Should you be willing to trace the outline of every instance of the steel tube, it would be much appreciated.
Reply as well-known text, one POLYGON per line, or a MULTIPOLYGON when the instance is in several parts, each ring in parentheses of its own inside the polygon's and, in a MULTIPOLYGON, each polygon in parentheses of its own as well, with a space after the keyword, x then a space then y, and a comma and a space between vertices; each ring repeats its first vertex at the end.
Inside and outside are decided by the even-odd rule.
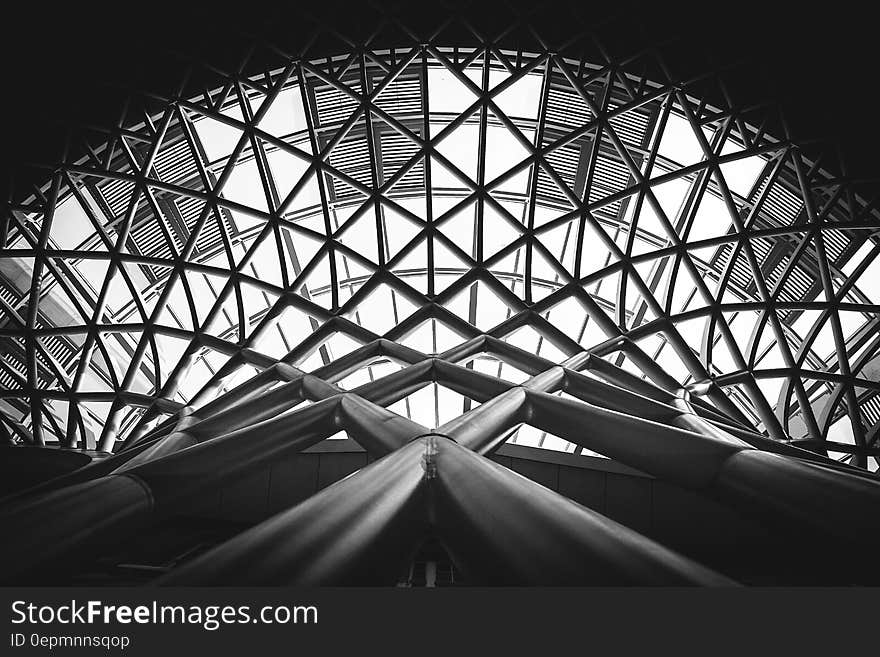
POLYGON ((880 520, 876 511, 880 506, 880 481, 837 471, 819 464, 800 461, 787 457, 753 449, 741 451, 725 460, 714 485, 720 497, 734 500, 762 512, 775 512, 831 534, 848 539, 861 549, 880 546, 880 520))
POLYGON ((477 371, 435 358, 433 367, 436 380, 440 383, 461 394, 481 403, 485 402, 513 387, 513 384, 477 371))
POLYGON ((401 573, 401 568, 416 549, 426 526, 423 460, 426 440, 414 442, 336 483, 302 503, 254 527, 158 580, 157 584, 168 586, 215 585, 394 585, 401 573))
POLYGON ((275 389, 264 392, 258 399, 246 400, 236 404, 226 406, 220 411, 191 426, 188 432, 200 439, 239 429, 264 420, 273 418, 295 406, 303 400, 301 378, 283 384, 275 389))
POLYGON ((738 508, 777 513, 800 524, 868 544, 877 543, 880 521, 874 511, 880 503, 880 482, 810 463, 748 447, 732 437, 722 440, 719 436, 677 428, 536 392, 530 392, 528 398, 530 424, 569 441, 600 453, 659 478, 712 495, 738 508))
MULTIPOLYGON (((176 502, 201 489, 231 481, 283 453, 307 448, 335 432, 338 428, 335 413, 339 398, 313 404, 299 413, 264 422, 164 456, 144 463, 124 464, 110 475, 23 499, 5 506, 2 511, 4 527, 7 532, 3 545, 4 555, 27 554, 23 562, 28 569, 43 564, 52 565, 59 555, 59 545, 65 550, 96 548, 130 531, 132 527, 148 521, 153 513, 162 513, 173 509, 176 502)), ((10 577, 19 568, 16 559, 5 559, 0 567, 0 581, 10 577)))
POLYGON ((39 577, 42 570, 55 570, 83 555, 88 547, 128 535, 150 519, 154 504, 150 489, 136 476, 114 475, 78 484, 37 496, 17 504, 5 506, 0 512, 0 520, 5 532, 4 539, 0 543, 0 583, 9 584, 19 581, 32 583, 32 576, 39 577))
POLYGON ((346 428, 348 434, 372 454, 383 456, 401 447, 415 438, 425 434, 429 431, 421 425, 379 406, 370 403, 354 395, 347 394, 342 397, 338 410, 341 417, 341 422, 346 428))
POLYGON ((159 438, 135 445, 124 451, 101 459, 97 459, 81 468, 0 499, 0 503, 3 507, 59 489, 76 485, 108 475, 154 444, 159 438))
POLYGON ((300 451, 335 433, 340 428, 336 414, 340 398, 336 397, 312 404, 298 411, 240 429, 146 463, 129 468, 123 466, 122 471, 137 475, 149 485, 156 499, 157 507, 169 504, 189 492, 222 481, 230 481, 285 453, 300 451))
POLYGON ((582 402, 577 402, 538 392, 530 392, 528 398, 531 425, 645 472, 690 488, 704 488, 710 484, 726 458, 739 450, 739 446, 694 432, 606 409, 582 402))
POLYGON ((438 536, 469 583, 480 584, 545 585, 695 585, 711 586, 734 585, 731 580, 673 552, 637 533, 445 438, 439 437, 435 441, 433 477, 430 482, 435 528, 438 536))
POLYGON ((602 378, 615 385, 632 391, 655 400, 661 403, 672 403, 675 398, 674 394, 621 368, 620 368, 596 355, 591 354, 586 364, 583 368, 595 372, 602 378))
POLYGON ((450 421, 438 429, 438 433, 446 435, 462 445, 479 453, 487 453, 499 447, 506 439, 504 431, 527 419, 527 391, 521 387, 515 387, 474 409, 450 421))
POLYGON ((570 370, 565 370, 564 388, 567 393, 583 401, 648 419, 665 420, 672 418, 679 413, 674 406, 657 401, 650 397, 641 395, 618 386, 600 381, 570 370))

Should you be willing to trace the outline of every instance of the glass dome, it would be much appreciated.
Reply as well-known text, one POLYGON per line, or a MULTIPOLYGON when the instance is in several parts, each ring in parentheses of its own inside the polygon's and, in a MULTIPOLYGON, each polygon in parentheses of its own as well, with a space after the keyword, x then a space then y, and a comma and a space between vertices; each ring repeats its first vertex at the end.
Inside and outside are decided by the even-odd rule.
MULTIPOLYGON (((555 53, 421 46, 288 62, 262 75, 229 77, 199 96, 165 99, 147 117, 125 120, 78 160, 61 163, 39 192, 18 200, 3 217, 0 262, 0 417, 10 440, 112 451, 187 406, 198 407, 279 361, 313 372, 381 336, 425 355, 454 353, 455 346, 484 333, 558 365, 587 351, 645 378, 650 376, 617 347, 625 337, 690 392, 746 421, 764 434, 872 470, 877 470, 880 269, 877 210, 791 143, 766 133, 759 113, 709 104, 678 83, 628 74, 620 66, 569 60, 555 53)), ((473 408, 474 400, 433 382, 388 408, 427 427, 437 427, 473 408)), ((533 375, 488 352, 465 357, 459 364, 518 385, 533 375)), ((395 372, 405 364, 385 355, 329 381, 347 390, 395 372)), ((556 450, 590 452, 523 424, 508 440, 556 450)))

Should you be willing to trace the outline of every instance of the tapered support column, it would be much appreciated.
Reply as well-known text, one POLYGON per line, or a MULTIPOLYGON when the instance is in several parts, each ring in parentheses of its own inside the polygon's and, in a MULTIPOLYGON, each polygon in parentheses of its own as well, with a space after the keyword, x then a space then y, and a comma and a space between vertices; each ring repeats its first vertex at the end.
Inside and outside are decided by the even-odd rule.
POLYGON ((190 428, 190 433, 200 438, 225 433, 275 417, 293 408, 304 399, 301 379, 296 379, 264 393, 259 398, 243 400, 234 404, 230 403, 209 415, 201 411, 197 414, 204 419, 190 428))
POLYGON ((336 411, 341 398, 337 397, 312 404, 296 412, 258 423, 154 460, 129 467, 123 466, 121 472, 134 474, 143 479, 151 487, 158 506, 169 504, 189 492, 220 482, 228 482, 284 454, 301 451, 331 435, 340 429, 336 411))
POLYGON ((123 475, 106 477, 61 489, 19 504, 5 507, 0 513, 0 524, 4 529, 4 536, 0 544, 0 583, 31 582, 40 575, 33 572, 42 566, 49 568, 61 567, 70 560, 81 558, 88 546, 123 536, 139 527, 153 512, 153 499, 148 487, 137 477, 123 475))
MULTIPOLYGON (((270 389, 280 381, 294 382, 304 374, 300 370, 283 363, 277 363, 202 406, 198 412, 198 416, 206 420, 216 416, 224 416, 230 419, 236 417, 233 410, 236 406, 240 409, 247 407, 247 402, 259 399, 264 405, 268 405, 271 399, 262 399, 270 389)), ((167 421, 162 427, 146 434, 130 436, 123 444, 123 448, 127 449, 134 445, 157 436, 169 433, 173 430, 167 421)), ((287 387, 286 399, 295 398, 298 387, 297 383, 293 388, 287 387)), ((251 414, 250 421, 256 421, 255 417, 251 414)), ((228 425, 226 431, 236 428, 228 425)), ((256 408, 251 408, 251 413, 255 412, 256 408)), ((239 409, 238 416, 242 415, 239 409)))
MULTIPOLYGON (((145 437, 140 441, 107 458, 94 462, 86 467, 7 498, 4 502, 9 502, 98 478, 119 470, 128 469, 209 440, 281 415, 303 401, 301 394, 301 380, 296 380, 264 394, 258 399, 240 401, 236 404, 226 399, 223 406, 203 407, 198 412, 183 417, 167 432, 145 437)), ((288 365, 283 367, 293 371, 288 365)))
POLYGON ((623 526, 444 438, 436 438, 431 485, 437 534, 468 582, 476 584, 552 585, 695 585, 714 586, 735 584, 731 580, 675 553, 623 526))
POLYGON ((425 433, 425 427, 386 409, 372 404, 354 395, 344 395, 341 400, 338 411, 349 435, 359 443, 367 448, 370 453, 378 455, 387 454, 401 447, 413 439, 425 433))
POLYGON ((854 545, 880 547, 880 481, 849 475, 815 463, 809 463, 753 449, 742 451, 726 460, 720 471, 714 486, 721 498, 738 500, 753 507, 795 518, 805 524, 816 526, 829 533, 849 539, 854 545))
POLYGON ((2 542, 3 554, 10 557, 0 560, 0 582, 14 581, 22 569, 50 563, 60 555, 59 550, 75 549, 81 551, 103 545, 117 536, 127 536, 133 528, 152 520, 152 513, 173 510, 175 503, 196 491, 230 481, 286 452, 299 451, 320 441, 337 430, 335 411, 339 399, 314 404, 295 415, 285 416, 250 427, 145 463, 123 465, 114 474, 19 501, 3 508, 1 521, 6 533, 2 542), (23 561, 13 555, 27 555, 23 561))
MULTIPOLYGON (((662 403, 672 403, 675 398, 674 394, 651 383, 634 374, 623 369, 595 355, 587 354, 586 361, 584 368, 595 373, 605 380, 617 386, 651 398, 662 403)), ((579 370, 580 363, 572 362, 571 367, 579 370)), ((565 361, 567 366, 569 361, 565 361)))
POLYGON ((449 436, 459 443, 480 453, 486 453, 495 449, 506 440, 505 430, 527 419, 527 393, 522 387, 516 387, 483 404, 477 408, 446 423, 438 432, 449 436))
POLYGON ((781 515, 786 519, 855 541, 865 546, 876 546, 880 540, 880 481, 850 474, 819 465, 742 446, 739 441, 673 427, 541 393, 529 393, 528 408, 532 424, 564 439, 615 459, 625 464, 668 481, 712 495, 741 509, 781 515))
POLYGON ((433 365, 430 359, 408 366, 398 371, 354 389, 352 393, 360 396, 369 401, 382 406, 388 406, 420 389, 427 382, 431 380, 431 373, 433 365))
POLYGON ((94 460, 87 465, 71 472, 48 480, 32 487, 7 496, 0 500, 2 507, 15 504, 23 500, 43 495, 51 491, 72 486, 97 479, 110 474, 154 444, 155 440, 135 445, 129 449, 105 458, 94 460))
POLYGON ((435 377, 437 381, 463 395, 482 403, 508 390, 512 385, 502 380, 459 365, 449 363, 439 359, 435 359, 433 364, 435 377))
MULTIPOLYGON (((165 446, 169 452, 147 460, 135 457, 120 465, 112 474, 89 482, 94 488, 68 487, 8 506, 9 520, 5 526, 10 535, 4 545, 13 553, 26 548, 34 564, 43 563, 55 556, 56 528, 65 526, 79 548, 100 546, 108 536, 105 532, 70 532, 69 527, 90 527, 95 513, 102 518, 100 527, 127 529, 128 523, 149 518, 152 511, 162 513, 174 509, 176 503, 199 490, 230 482, 286 453, 297 452, 319 442, 340 429, 349 429, 368 451, 380 456, 401 447, 414 438, 427 433, 425 427, 350 394, 341 394, 312 404, 302 409, 242 428, 197 444, 183 444, 194 425, 165 438, 178 437, 172 445, 159 439, 154 448, 165 446), (149 507, 133 504, 117 508, 112 492, 117 484, 128 479, 138 482, 150 501, 149 507), (80 506, 60 505, 56 502, 68 495, 80 501, 80 506), (82 496, 81 489, 93 491, 87 504, 82 496), (39 524, 30 523, 28 512, 41 519, 39 524)), ((15 572, 15 562, 8 560, 0 564, 0 581, 15 572)))
POLYGON ((729 585, 732 581, 678 555, 620 525, 465 449, 444 436, 433 435, 420 438, 293 508, 244 533, 159 580, 166 585, 394 583, 419 541, 430 531, 444 542, 471 584, 550 584, 729 585))
POLYGON ((181 410, 180 419, 169 434, 160 438, 132 458, 126 465, 128 467, 155 459, 197 443, 197 439, 189 430, 195 424, 199 423, 199 418, 194 415, 192 407, 186 407, 181 410))
POLYGON ((161 585, 393 585, 424 534, 426 523, 423 461, 427 439, 419 439, 336 483, 297 506, 245 532, 159 580, 161 585))
POLYGON ((717 427, 702 417, 696 414, 686 401, 680 398, 681 414, 674 419, 673 424, 688 431, 692 431, 746 448, 750 447, 776 454, 819 463, 838 471, 858 476, 863 478, 871 476, 866 471, 850 467, 844 464, 831 463, 814 453, 790 444, 777 441, 755 432, 750 432, 735 426, 725 425, 723 430, 717 427))
POLYGON ((579 373, 566 371, 564 388, 567 393, 583 401, 649 419, 655 420, 668 420, 676 414, 676 408, 669 404, 659 402, 654 399, 608 383, 591 378, 579 373))

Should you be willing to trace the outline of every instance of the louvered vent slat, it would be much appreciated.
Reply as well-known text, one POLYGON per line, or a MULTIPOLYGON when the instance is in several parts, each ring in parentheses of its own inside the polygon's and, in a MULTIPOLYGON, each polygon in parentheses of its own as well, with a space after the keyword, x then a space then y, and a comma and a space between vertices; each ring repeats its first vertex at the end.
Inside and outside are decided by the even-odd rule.
POLYGON ((411 78, 407 79, 399 78, 388 85, 374 101, 375 105, 387 112, 394 115, 402 115, 417 114, 422 112, 421 95, 421 84, 419 78, 411 78))
MULTIPOLYGON (((775 226, 788 226, 792 224, 803 208, 803 201, 800 197, 789 190, 777 179, 772 185, 765 200, 759 212, 764 224, 775 226)), ((769 177, 763 180, 761 184, 755 192, 754 199, 760 198, 769 183, 769 177)))
MULTIPOLYGON (((342 142, 335 147, 329 156, 330 164, 367 187, 372 185, 372 172, 368 145, 365 137, 360 136, 342 142)), ((341 190, 337 189, 337 198, 342 198, 346 195, 351 195, 353 190, 347 185, 338 185, 345 190, 340 194, 341 190)))
MULTIPOLYGON (((317 124, 322 127, 342 123, 346 121, 358 107, 358 102, 347 94, 333 87, 324 87, 315 88, 315 103, 317 111, 317 124)), ((356 91, 360 92, 360 86, 348 85, 356 91)))
POLYGON ((546 123, 550 125, 564 126, 570 129, 582 126, 592 120, 593 114, 580 96, 575 92, 551 87, 547 97, 546 114, 546 123))
MULTIPOLYGON (((409 139, 397 133, 382 134, 381 141, 381 146, 383 169, 383 182, 387 182, 395 173, 417 153, 418 147, 409 139)), ((411 190, 424 188, 424 160, 419 160, 394 186, 394 190, 411 190)))
MULTIPOLYGON (((609 120, 609 122, 617 135, 623 142, 629 146, 640 146, 644 143, 648 126, 650 122, 650 115, 647 110, 641 108, 637 108, 615 116, 609 120)), ((609 112, 620 106, 615 103, 609 103, 609 112)))
POLYGON ((104 200, 110 208, 115 218, 120 218, 124 216, 129 206, 134 188, 134 183, 126 180, 109 180, 99 184, 98 188, 104 200))

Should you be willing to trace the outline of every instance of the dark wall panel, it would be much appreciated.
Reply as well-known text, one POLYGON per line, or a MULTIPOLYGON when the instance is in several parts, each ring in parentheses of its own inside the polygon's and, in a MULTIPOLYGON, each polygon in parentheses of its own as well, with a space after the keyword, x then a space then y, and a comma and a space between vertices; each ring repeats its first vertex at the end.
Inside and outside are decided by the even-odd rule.
MULTIPOLYGON (((555 452, 544 461, 507 455, 494 455, 493 460, 573 500, 645 535, 682 554, 723 572, 740 581, 756 584, 825 583, 821 580, 804 582, 803 573, 811 571, 811 560, 822 557, 821 546, 809 546, 804 540, 786 535, 784 530, 698 494, 633 471, 628 473, 614 462, 594 460, 577 461, 555 452)), ((365 452, 344 451, 334 444, 332 451, 308 452, 290 456, 220 489, 209 490, 181 502, 178 521, 186 522, 194 517, 201 522, 219 523, 234 533, 295 505, 367 464, 365 452)))
POLYGON ((223 488, 220 507, 222 515, 230 520, 244 522, 258 520, 268 515, 267 510, 270 468, 265 467, 223 488))
POLYGON ((578 503, 600 513, 605 513, 606 473, 598 471, 562 466, 558 466, 558 492, 578 503))
POLYGON ((317 489, 318 476, 321 454, 307 454, 296 455, 273 464, 269 491, 268 510, 270 514, 275 514, 300 502, 312 495, 317 489))
POLYGON ((328 486, 348 475, 364 467, 367 463, 366 453, 359 453, 321 454, 318 476, 317 488, 319 490, 328 486))
POLYGON ((652 509, 651 505, 652 491, 652 480, 645 478, 612 473, 606 473, 606 498, 605 515, 639 532, 650 533, 652 525, 652 509))
POLYGON ((558 490, 558 476, 559 466, 549 463, 545 463, 514 458, 510 467, 515 471, 544 486, 553 490, 558 490))
POLYGON ((493 454, 488 457, 497 463, 509 468, 511 467, 513 459, 508 456, 497 454, 493 454))

